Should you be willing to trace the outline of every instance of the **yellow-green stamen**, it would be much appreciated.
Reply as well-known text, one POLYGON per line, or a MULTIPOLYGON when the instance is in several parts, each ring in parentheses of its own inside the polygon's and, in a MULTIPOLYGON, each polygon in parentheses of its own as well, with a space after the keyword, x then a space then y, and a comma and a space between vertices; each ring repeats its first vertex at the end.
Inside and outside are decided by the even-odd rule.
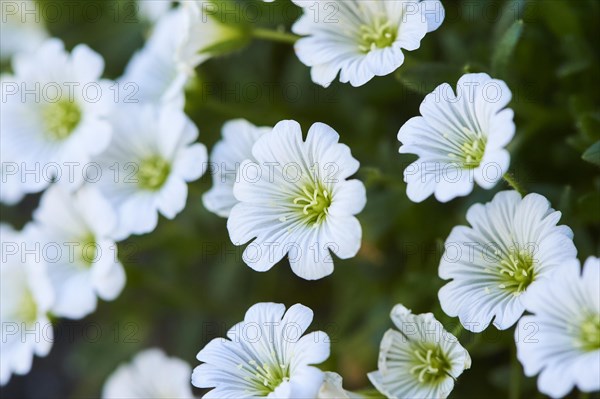
POLYGON ((64 140, 70 136, 79 124, 81 120, 81 110, 76 102, 65 100, 61 100, 57 102, 45 105, 42 112, 46 135, 51 139, 58 141, 64 140))

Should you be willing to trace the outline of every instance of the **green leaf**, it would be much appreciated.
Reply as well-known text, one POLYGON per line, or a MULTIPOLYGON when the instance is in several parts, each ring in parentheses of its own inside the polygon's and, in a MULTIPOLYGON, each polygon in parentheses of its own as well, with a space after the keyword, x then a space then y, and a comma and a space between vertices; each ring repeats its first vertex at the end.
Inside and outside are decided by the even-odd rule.
POLYGON ((590 147, 583 153, 582 158, 582 159, 586 161, 594 164, 600 167, 600 141, 598 141, 590 147))
POLYGON ((494 74, 500 76, 504 75, 507 70, 510 59, 518 43, 523 31, 523 20, 518 20, 513 23, 504 34, 497 45, 492 57, 492 70, 494 74))

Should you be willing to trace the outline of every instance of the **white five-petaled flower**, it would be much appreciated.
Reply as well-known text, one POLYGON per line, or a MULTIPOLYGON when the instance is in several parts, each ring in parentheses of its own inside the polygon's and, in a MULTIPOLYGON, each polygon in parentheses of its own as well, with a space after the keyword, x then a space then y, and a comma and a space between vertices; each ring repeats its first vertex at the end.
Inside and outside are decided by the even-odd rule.
POLYGON ((189 399, 194 398, 191 388, 190 382, 191 368, 189 364, 179 358, 169 357, 160 349, 152 348, 139 352, 130 363, 119 366, 109 377, 105 383, 102 392, 102 399, 147 399, 160 398, 189 399))
POLYGON ((212 169, 213 188, 203 195, 204 206, 210 211, 222 217, 228 217, 234 205, 238 202, 233 193, 233 187, 236 180, 236 173, 242 161, 249 159, 253 159, 252 148, 255 142, 264 134, 273 129, 269 127, 257 127, 243 119, 227 121, 222 127, 222 140, 215 145, 211 153, 210 162, 212 169))
POLYGON ((366 203, 365 187, 359 180, 346 180, 359 169, 359 162, 351 156, 349 147, 339 143, 339 135, 330 127, 319 122, 312 125, 304 142, 300 125, 294 121, 281 121, 271 131, 261 136, 251 149, 254 160, 245 160, 240 166, 234 187, 234 194, 239 203, 232 208, 227 224, 230 237, 234 244, 240 245, 256 238, 244 251, 243 259, 253 270, 266 271, 287 254, 294 273, 307 280, 320 279, 334 272, 330 250, 343 260, 355 256, 361 245, 361 226, 355 215, 361 211, 366 203))
POLYGON ((300 304, 293 305, 285 312, 284 304, 266 303, 259 303, 252 306, 246 313, 244 320, 231 328, 227 334, 228 339, 217 338, 208 343, 197 355, 198 360, 204 363, 194 369, 191 383, 198 388, 215 388, 206 394, 204 398, 253 398, 260 397, 283 398, 315 398, 324 380, 324 373, 312 365, 321 363, 329 357, 329 338, 324 332, 318 331, 303 335, 313 320, 313 312, 308 308, 300 304))
POLYGON ((9 176, 21 184, 24 192, 33 193, 44 189, 54 180, 75 189, 83 183, 85 167, 89 164, 91 157, 107 147, 111 137, 111 128, 105 118, 110 109, 112 96, 108 82, 99 80, 105 67, 102 57, 83 44, 76 46, 70 54, 65 51, 63 43, 56 39, 48 39, 32 54, 19 54, 13 58, 13 68, 15 75, 10 82, 6 76, 2 86, 3 96, 1 126, 4 150, 11 154, 9 160, 15 163, 19 173, 9 176))
POLYGON ((378 362, 378 370, 368 374, 369 379, 380 392, 389 398, 409 398, 413 399, 446 398, 453 389, 455 381, 465 369, 469 369, 471 365, 471 359, 467 351, 460 344, 456 337, 446 331, 440 322, 436 320, 431 313, 416 315, 402 305, 398 304, 392 309, 391 318, 398 330, 392 329, 388 330, 382 339, 378 362))
POLYGON ((483 189, 492 189, 508 170, 510 159, 509 153, 504 148, 511 140, 515 132, 512 109, 505 108, 511 99, 511 92, 503 81, 494 79, 483 73, 463 75, 458 81, 456 95, 449 85, 445 83, 439 86, 425 98, 420 107, 421 116, 412 118, 403 125, 398 134, 398 140, 402 142, 400 153, 416 154, 420 158, 404 170, 404 179, 407 184, 407 195, 413 202, 421 202, 433 193, 439 202, 446 202, 460 196, 468 195, 473 189, 475 181, 483 189))
POLYGON ((578 261, 571 262, 563 267, 543 285, 532 287, 530 294, 524 301, 526 309, 533 314, 521 318, 515 333, 517 356, 523 366, 526 376, 533 376, 539 373, 538 388, 541 392, 555 398, 566 396, 575 387, 584 392, 600 391, 600 258, 591 257, 586 260, 582 271, 578 261))
MULTIPOLYGON (((144 234, 154 230, 158 222, 158 212, 172 220, 185 206, 187 195, 187 183, 198 179, 203 173, 206 166, 207 154, 205 146, 195 142, 198 136, 198 129, 182 110, 175 106, 148 104, 143 105, 123 104, 111 113, 110 120, 114 130, 114 138, 109 148, 96 159, 102 169, 101 178, 95 184, 118 212, 118 226, 114 234, 117 240, 125 239, 131 234, 144 234)), ((93 177, 88 178, 91 182, 93 177)))
POLYGON ((312 81, 327 88, 340 72, 340 82, 358 86, 363 85, 376 76, 389 75, 404 63, 403 49, 410 51, 420 48, 420 42, 428 32, 436 30, 441 24, 444 18, 444 8, 439 0, 338 0, 334 1, 292 0, 295 4, 303 8, 303 14, 293 26, 292 31, 297 34, 307 36, 298 40, 295 46, 296 53, 302 63, 311 68, 312 81))
POLYGON ((190 0, 183 2, 182 6, 184 11, 183 28, 183 36, 176 53, 176 60, 179 67, 186 71, 191 75, 197 66, 214 56, 218 55, 229 50, 229 49, 220 50, 217 48, 226 43, 226 47, 238 41, 246 41, 246 33, 238 27, 220 20, 219 19, 218 7, 212 1, 202 0, 190 0))
POLYGON ((0 224, 0 238, 2 249, 2 260, 0 266, 1 299, 0 304, 0 323, 2 327, 2 341, 0 345, 0 385, 6 385, 13 373, 21 375, 28 373, 31 368, 34 355, 43 356, 47 355, 50 350, 53 339, 53 330, 47 315, 54 301, 54 293, 47 274, 46 265, 44 261, 25 251, 30 250, 35 243, 30 240, 27 231, 16 233, 6 225, 0 224))
MULTIPOLYGON (((119 80, 119 87, 121 98, 124 102, 159 103, 167 103, 183 105, 184 101, 184 88, 190 76, 188 72, 179 66, 176 61, 177 51, 184 39, 185 33, 184 29, 185 13, 181 7, 169 10, 157 20, 150 36, 141 50, 134 54, 127 66, 123 75, 119 80)), ((147 3, 159 3, 162 1, 150 1, 147 3)))
POLYGON ((84 186, 74 193, 69 192, 59 185, 54 185, 47 190, 42 197, 39 208, 34 213, 34 222, 31 227, 31 234, 40 244, 40 252, 48 262, 48 272, 56 294, 56 300, 51 310, 55 315, 76 319, 82 318, 95 310, 97 305, 97 297, 107 300, 114 300, 122 291, 126 279, 123 267, 117 258, 117 248, 112 236, 117 224, 116 215, 110 204, 102 196, 93 184, 84 186))
POLYGON ((557 226, 561 213, 552 209, 547 199, 538 194, 529 194, 523 198, 515 191, 504 191, 497 194, 492 201, 486 204, 475 204, 468 210, 466 218, 472 227, 458 226, 453 229, 445 243, 445 250, 439 268, 440 278, 451 281, 441 288, 438 294, 442 308, 449 316, 458 317, 465 328, 473 332, 482 332, 494 318, 493 325, 501 330, 509 328, 519 319, 525 310, 524 305, 531 288, 543 283, 544 279, 576 258, 577 251, 572 241, 573 233, 569 227, 563 225, 557 226))

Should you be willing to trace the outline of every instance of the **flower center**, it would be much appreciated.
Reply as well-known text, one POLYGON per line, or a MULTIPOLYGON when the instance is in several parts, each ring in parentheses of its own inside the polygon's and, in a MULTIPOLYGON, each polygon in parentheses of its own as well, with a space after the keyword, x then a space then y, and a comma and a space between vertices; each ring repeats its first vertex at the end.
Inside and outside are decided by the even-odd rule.
POLYGON ((19 304, 18 311, 18 318, 26 323, 32 323, 36 321, 37 317, 37 305, 34 297, 31 291, 27 288, 24 293, 19 304))
POLYGON ((600 349, 600 315, 596 314, 588 317, 584 320, 580 327, 580 340, 582 347, 585 351, 592 351, 600 349))
POLYGON ((522 251, 515 250, 507 257, 501 260, 500 261, 500 267, 499 271, 503 281, 500 285, 500 288, 505 289, 511 292, 516 296, 520 295, 534 281, 535 275, 534 267, 535 261, 532 255, 527 251, 522 250, 522 251))
POLYGON ((89 268, 96 261, 97 253, 97 245, 95 238, 92 234, 90 234, 81 240, 80 241, 81 250, 80 255, 80 262, 84 265, 89 268))
POLYGON ((169 163, 160 156, 152 156, 152 157, 145 159, 140 162, 139 168, 137 176, 139 185, 142 189, 154 191, 161 188, 169 176, 171 168, 169 163))
POLYGON ((68 138, 79 124, 81 120, 81 110, 77 103, 66 100, 61 100, 55 103, 51 103, 45 106, 42 112, 42 116, 44 121, 47 136, 53 140, 60 141, 68 138))
POLYGON ((270 365, 266 363, 260 365, 254 360, 250 360, 247 364, 241 363, 236 367, 247 375, 243 379, 251 384, 256 392, 247 392, 257 396, 267 396, 274 391, 281 383, 289 381, 289 366, 285 364, 270 365))
POLYGON ((303 218, 307 224, 315 226, 321 224, 328 214, 328 209, 332 201, 331 193, 330 193, 318 183, 315 184, 310 184, 302 188, 302 193, 296 198, 293 201, 294 206, 301 212, 303 218))
POLYGON ((447 155, 460 162, 465 169, 473 169, 479 167, 484 155, 487 142, 487 138, 480 133, 476 133, 464 126, 461 131, 461 137, 463 140, 461 145, 453 145, 453 151, 447 155))
POLYGON ((415 365, 410 370, 411 373, 418 376, 419 382, 428 384, 433 383, 437 383, 441 380, 449 376, 450 363, 444 353, 438 347, 430 348, 424 348, 420 347, 413 352, 415 365))
POLYGON ((373 21, 372 25, 365 24, 360 26, 360 35, 359 50, 363 53, 367 53, 378 48, 383 48, 391 46, 397 38, 397 29, 395 29, 390 21, 384 18, 376 17, 373 21))

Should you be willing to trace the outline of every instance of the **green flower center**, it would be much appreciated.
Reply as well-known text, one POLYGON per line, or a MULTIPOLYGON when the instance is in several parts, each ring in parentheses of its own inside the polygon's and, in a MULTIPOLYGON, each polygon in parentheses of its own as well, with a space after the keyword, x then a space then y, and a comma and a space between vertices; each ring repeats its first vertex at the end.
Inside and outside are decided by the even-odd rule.
POLYGON ((447 357, 439 347, 417 347, 413 353, 414 355, 413 360, 415 365, 410 370, 411 373, 418 376, 419 382, 427 384, 436 384, 450 375, 449 372, 451 368, 451 365, 447 357))
POLYGON ((378 48, 385 48, 391 46, 397 38, 397 28, 394 28, 391 22, 384 18, 374 18, 372 25, 362 24, 359 29, 360 33, 359 50, 363 53, 367 53, 378 48))
POLYGON ((81 250, 80 255, 80 262, 89 268, 96 261, 97 253, 97 243, 94 236, 91 234, 82 239, 80 242, 80 246, 81 250))
POLYGON ((18 318, 28 324, 36 321, 38 311, 36 302, 34 297, 31 291, 27 288, 24 293, 19 304, 18 311, 18 318))
POLYGON ((582 348, 586 351, 592 351, 600 349, 600 315, 596 314, 588 317, 584 320, 580 327, 580 340, 582 348))
MULTIPOLYGON (((480 133, 476 133, 463 126, 461 133, 461 137, 463 140, 461 145, 455 144, 451 142, 452 151, 447 155, 458 162, 466 169, 473 169, 479 167, 484 155, 487 142, 487 138, 480 133)), ((448 139, 448 134, 444 136, 448 139)))
POLYGON ((327 190, 319 183, 313 183, 303 187, 300 195, 293 200, 294 207, 299 211, 306 224, 315 226, 321 224, 328 214, 328 209, 332 202, 331 193, 327 190))
MULTIPOLYGON (((281 364, 271 365, 264 363, 261 365, 254 360, 250 360, 247 364, 241 363, 237 366, 239 370, 244 371, 246 375, 243 379, 253 386, 255 392, 247 392, 254 396, 265 397, 274 391, 281 383, 289 381, 289 366, 285 364, 281 364)), ((272 354, 275 359, 277 357, 273 354, 272 354)))
POLYGON ((65 100, 61 100, 57 102, 45 105, 42 115, 46 130, 46 133, 49 138, 58 141, 64 140, 69 137, 80 123, 82 114, 80 108, 77 103, 65 100))
POLYGON ((500 261, 500 267, 499 271, 503 281, 500 285, 500 288, 505 289, 517 296, 527 289, 527 287, 535 280, 535 269, 534 271, 535 260, 529 251, 520 251, 516 250, 500 261))
POLYGON ((145 159, 140 162, 139 169, 137 175, 139 187, 145 190, 149 190, 154 191, 160 189, 166 181, 170 173, 171 169, 170 163, 159 156, 152 156, 152 157, 145 159))

